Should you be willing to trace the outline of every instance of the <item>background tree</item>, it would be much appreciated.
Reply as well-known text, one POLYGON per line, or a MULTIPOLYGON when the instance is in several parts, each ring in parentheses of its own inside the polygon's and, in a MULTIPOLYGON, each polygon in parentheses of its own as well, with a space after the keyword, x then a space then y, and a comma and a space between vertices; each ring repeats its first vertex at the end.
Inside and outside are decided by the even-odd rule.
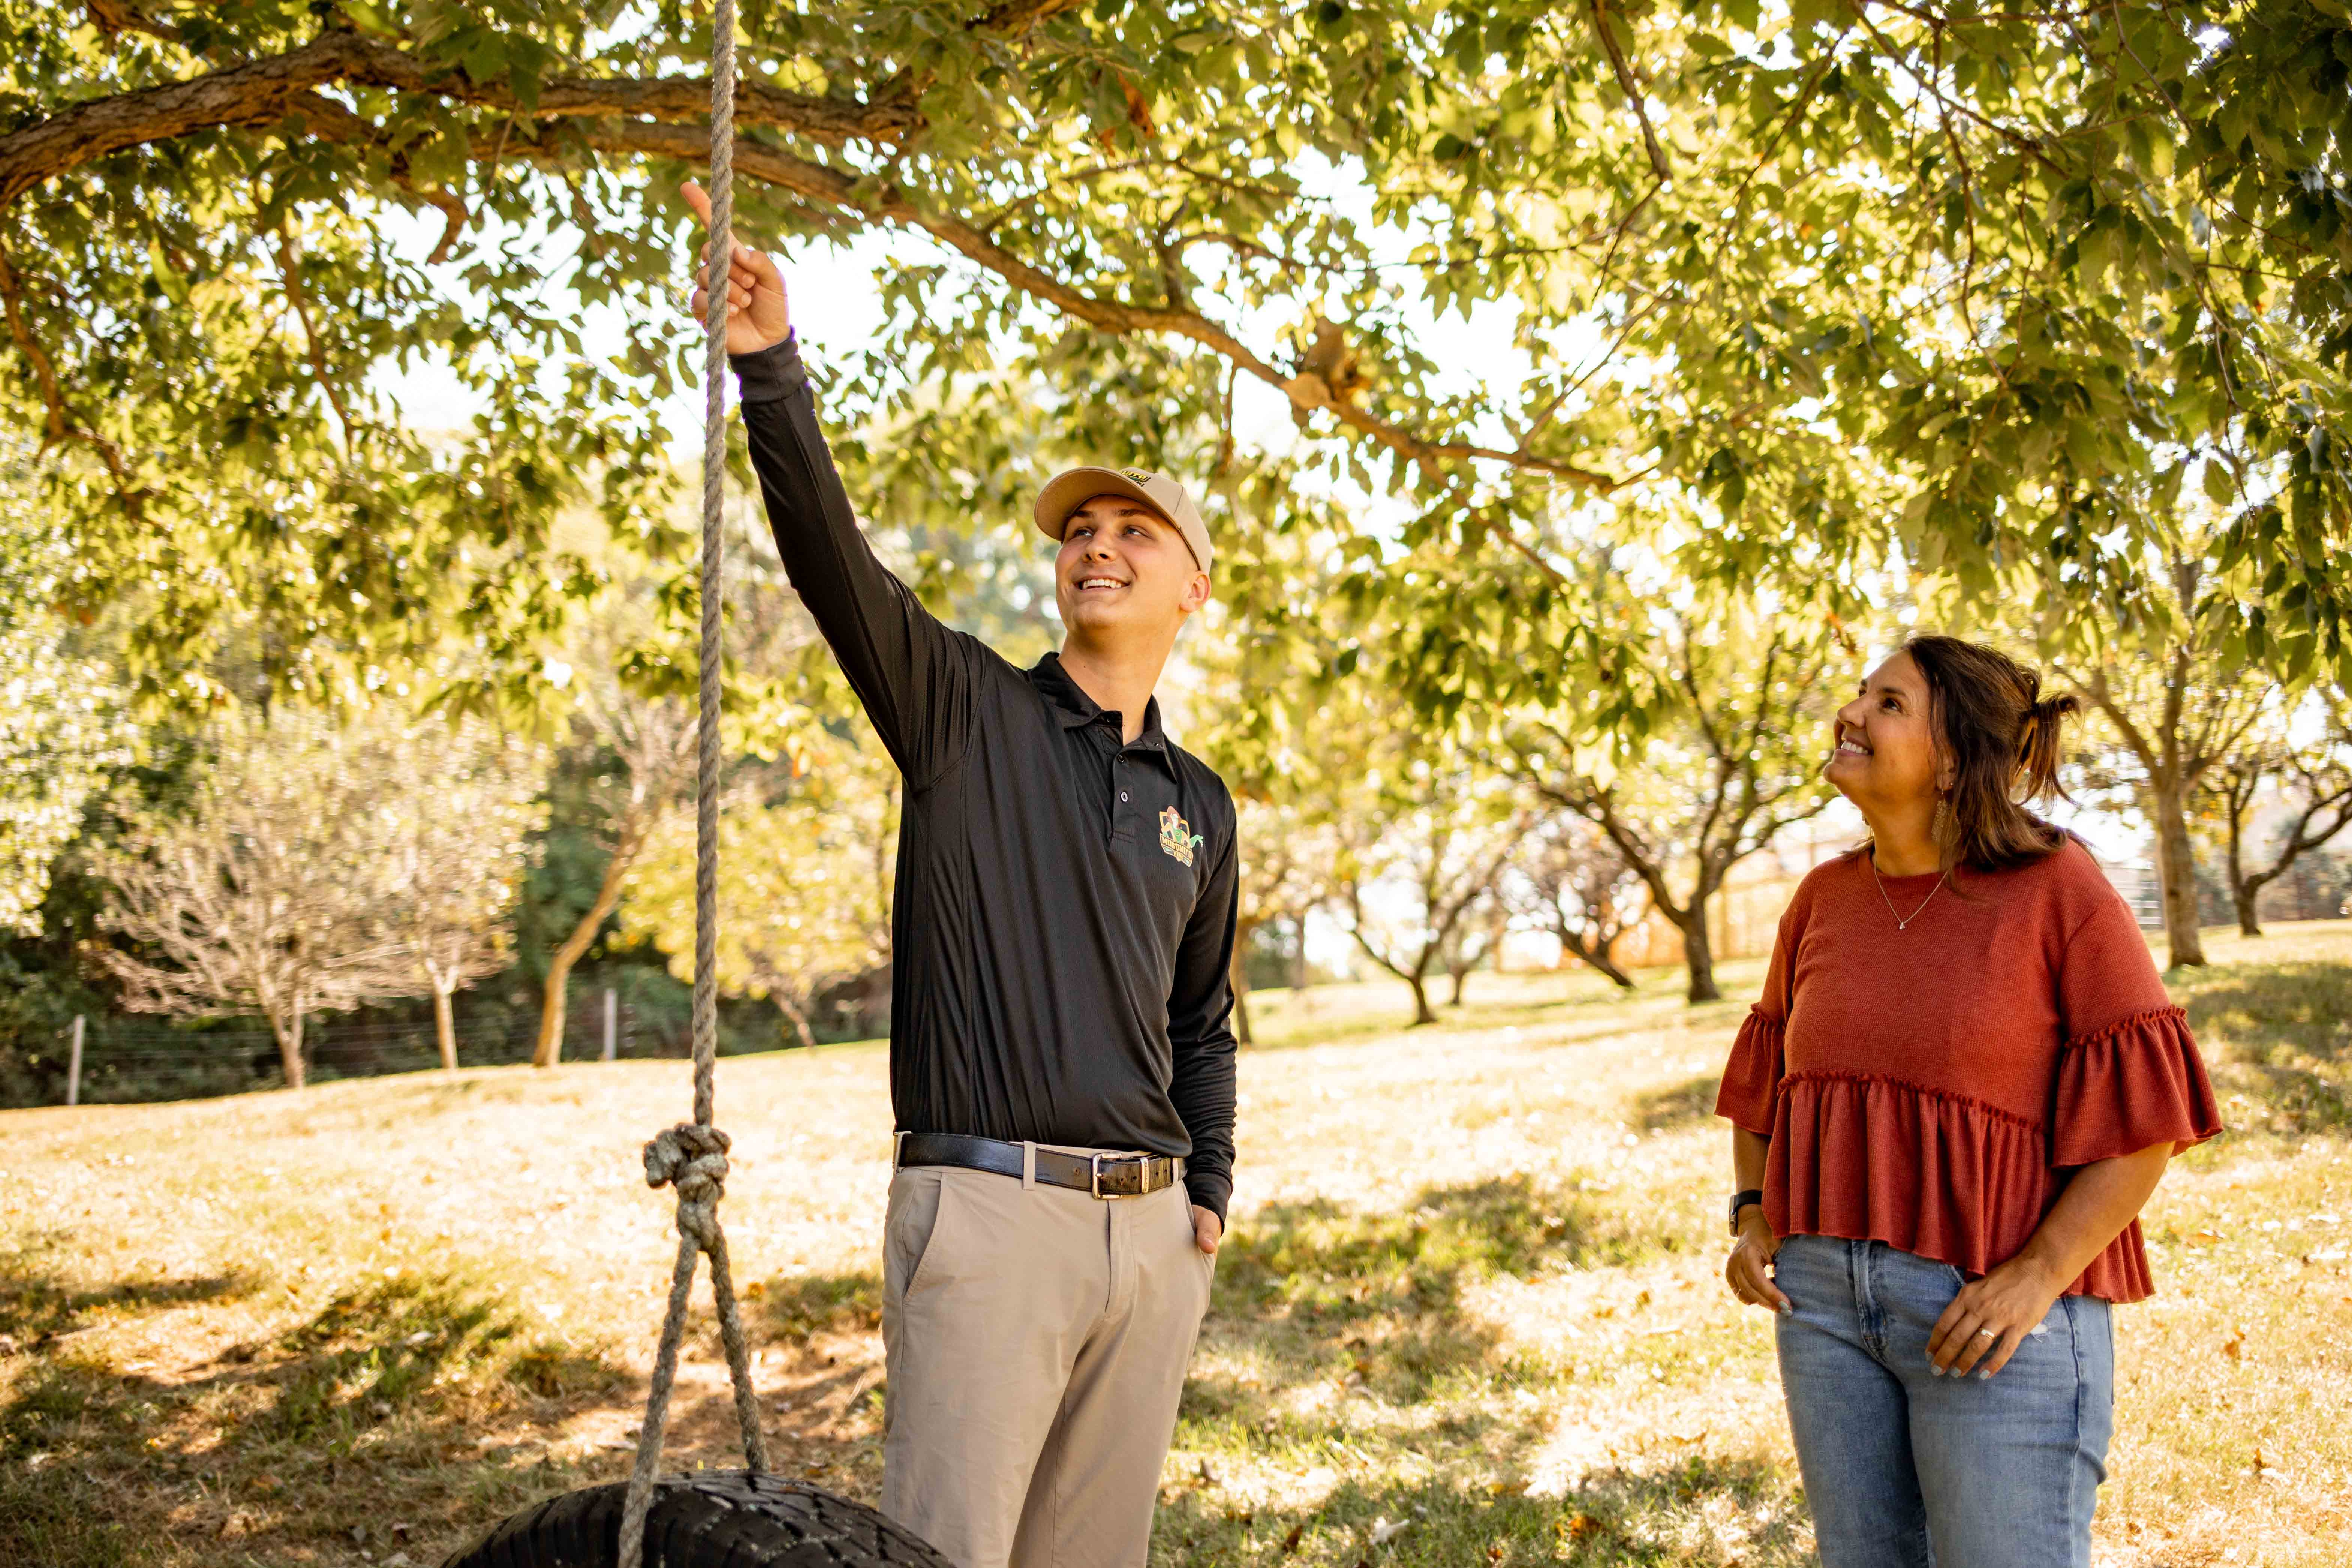
MULTIPOLYGON (((896 767, 862 721, 847 741, 820 731, 807 737, 776 777, 742 779, 722 816, 725 847, 719 883, 719 984, 725 992, 765 997, 776 1005, 798 1043, 814 1044, 821 1037, 817 1000, 832 987, 887 970, 890 956, 890 929, 900 786, 896 767)), ((646 931, 671 955, 672 973, 691 981, 694 946, 694 847, 691 817, 674 811, 656 827, 630 879, 624 927, 646 931)))
POLYGON ((2160 575, 2165 586, 2144 596, 2147 613, 2130 637, 2115 636, 2090 661, 2067 664, 2087 705, 2104 723, 2110 740, 2090 776, 2128 789, 2151 829, 2170 967, 2204 964, 2191 811, 2200 792, 2240 752, 2254 745, 2274 683, 2227 657, 2213 613, 2219 604, 2207 558, 2191 547, 2172 553, 2160 575))
POLYGON ((452 997, 456 990, 504 969, 510 960, 512 909, 534 837, 543 829, 547 815, 544 758, 534 747, 469 718, 452 725, 429 721, 392 736, 379 820, 386 840, 383 909, 390 936, 408 953, 433 995, 436 1039, 444 1068, 458 1067, 452 997))
POLYGON ((1615 943, 1641 921, 1646 910, 1646 889, 1642 878, 1603 832, 1581 814, 1560 813, 1531 834, 1503 887, 1504 900, 1514 914, 1559 940, 1563 953, 1591 966, 1622 988, 1632 989, 1634 982, 1613 957, 1615 943))
MULTIPOLYGON (((576 533, 579 552, 594 563, 604 588, 568 628, 562 660, 568 697, 569 742, 595 773, 604 862, 593 897, 547 957, 534 1065, 554 1066, 563 1047, 570 973, 618 908, 637 855, 676 805, 690 797, 697 775, 695 706, 698 595, 694 584, 694 555, 665 531, 635 536, 606 528, 601 540, 576 533)), ((730 532, 723 755, 729 759, 769 759, 805 730, 813 714, 844 710, 840 682, 784 574, 754 497, 739 496, 727 522, 730 532)))
POLYGON ((304 1086, 303 1023, 311 1013, 412 994, 419 987, 413 959, 383 931, 380 904, 385 880, 379 815, 391 766, 383 750, 318 712, 281 707, 266 719, 234 712, 218 723, 214 760, 182 810, 144 812, 97 868, 110 886, 103 922, 130 945, 102 948, 98 956, 123 984, 123 1004, 133 1011, 195 1018, 257 1013, 266 1017, 278 1041, 287 1087, 304 1086))
POLYGON ((1439 965, 1449 981, 1448 1006, 1459 1007, 1464 1002, 1468 975, 1486 963, 1499 965, 1511 922, 1511 912, 1500 895, 1500 886, 1507 872, 1508 858, 1484 895, 1465 909, 1463 918, 1454 922, 1438 952, 1439 965))
POLYGON ((1337 907, 1357 945, 1375 964, 1406 983, 1412 995, 1416 1026, 1438 1021, 1427 990, 1462 926, 1490 900, 1499 875, 1530 824, 1510 776, 1485 766, 1475 748, 1398 702, 1368 703, 1349 733, 1363 738, 1361 781, 1335 814, 1337 907))
POLYGON ((2213 813, 2221 818, 2226 875, 2242 934, 2260 936, 2259 900, 2263 889, 2291 870, 2303 857, 2323 848, 2352 823, 2352 708, 2340 689, 2313 693, 2309 701, 2275 713, 2257 743, 2241 746, 2215 768, 2204 785, 2213 813), (2252 815, 2267 783, 2282 796, 2283 817, 2256 843, 2249 843, 2252 815), (2297 707, 2315 724, 2316 733, 2300 736, 2294 731, 2297 707))
POLYGON ((1302 963, 1305 919, 1330 897, 1336 842, 1328 823, 1321 820, 1303 788, 1293 787, 1287 799, 1269 800, 1238 794, 1235 798, 1240 849, 1235 942, 1231 971, 1235 1034, 1243 1045, 1253 1041, 1247 997, 1249 992, 1248 960, 1259 934, 1274 924, 1287 924, 1293 931, 1302 963))
POLYGON ((77 627, 55 610, 69 565, 63 530, 38 516, 24 481, 28 446, 0 431, 0 932, 39 933, 39 907, 49 886, 51 865, 81 829, 85 806, 115 770, 131 760, 131 727, 106 662, 78 648, 77 627))
POLYGON ((572 719, 575 744, 593 749, 605 762, 599 792, 607 803, 603 813, 605 861, 592 901, 548 958, 532 1064, 551 1068, 562 1058, 570 974, 619 903, 632 867, 654 829, 693 779, 696 763, 694 715, 690 704, 671 694, 650 695, 633 688, 620 671, 591 668, 581 670, 582 686, 572 719))
POLYGON ((1682 935, 1692 1003, 1717 1000, 1708 913, 1730 870, 1790 827, 1822 812, 1832 796, 1818 774, 1827 753, 1830 719, 1843 696, 1836 672, 1846 664, 1827 635, 1779 619, 1734 612, 1709 626, 1677 613, 1657 614, 1654 662, 1643 674, 1653 703, 1647 737, 1618 755, 1584 742, 1558 720, 1536 719, 1514 735, 1520 765, 1541 797, 1592 824, 1647 889, 1652 904, 1682 935))

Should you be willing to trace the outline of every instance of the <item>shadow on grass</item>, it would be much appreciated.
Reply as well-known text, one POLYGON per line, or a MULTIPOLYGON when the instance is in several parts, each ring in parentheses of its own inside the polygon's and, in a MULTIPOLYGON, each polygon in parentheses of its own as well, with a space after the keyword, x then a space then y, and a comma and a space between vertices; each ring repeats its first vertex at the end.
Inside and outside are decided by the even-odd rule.
POLYGON ((2271 1131, 2291 1133, 2352 1129, 2352 965, 2300 962, 2219 967, 2188 981, 2185 1005, 2192 1028, 2228 1086, 2261 1101, 2271 1131))
MULTIPOLYGON (((625 1379, 603 1360, 543 1336, 481 1291, 448 1278, 402 1274, 339 1296, 289 1331, 231 1346, 189 1377, 168 1380, 114 1364, 76 1341, 53 1339, 11 1361, 0 1397, 0 1562, 58 1568, 138 1568, 149 1564, 283 1560, 289 1550, 310 1561, 328 1542, 340 1551, 372 1542, 379 1559, 406 1545, 416 1561, 532 1497, 576 1482, 569 1468, 481 1446, 485 1427, 543 1421, 583 1399, 616 1395, 625 1379)), ((205 1280, 177 1292, 130 1286, 81 1293, 20 1267, 8 1281, 7 1300, 101 1300, 120 1313, 226 1296, 205 1280)))
POLYGON ((877 1332, 880 1329, 882 1286, 879 1275, 869 1269, 833 1274, 803 1274, 774 1277, 756 1283, 751 1290, 758 1317, 773 1336, 791 1344, 803 1345, 819 1333, 877 1332))
POLYGON ((139 1313, 154 1309, 195 1302, 239 1300, 260 1289, 257 1277, 235 1272, 193 1279, 131 1279, 96 1289, 71 1289, 34 1265, 25 1253, 0 1258, 0 1333, 24 1344, 74 1334, 97 1325, 83 1321, 96 1313, 139 1313))
POLYGON ((1312 1508, 1222 1508, 1191 1487, 1166 1498, 1155 1526, 1150 1563, 1157 1568, 1265 1563, 1354 1564, 1376 1561, 1387 1568, 1475 1568, 1486 1564, 1794 1564, 1808 1560, 1799 1509, 1784 1479, 1766 1462, 1695 1458, 1646 1470, 1617 1470, 1589 1478, 1566 1498, 1530 1498, 1443 1479, 1381 1487, 1350 1478, 1312 1508))
POLYGON ((1655 1244, 1570 1192, 1520 1175, 1424 1190, 1410 1206, 1388 1212, 1356 1212, 1322 1198, 1265 1206, 1238 1225, 1220 1251, 1210 1339, 1244 1344, 1274 1373, 1269 1389, 1248 1388, 1227 1378, 1196 1377, 1186 1396, 1187 1416, 1263 1426, 1279 1389, 1323 1378, 1357 1383, 1398 1405, 1425 1402, 1444 1386, 1514 1375, 1492 1328, 1464 1310, 1464 1296, 1474 1285, 1496 1276, 1526 1278, 1556 1264, 1617 1266, 1647 1256, 1655 1244))
POLYGON ((1674 1131, 1712 1121, 1720 1081, 1719 1073, 1708 1072, 1678 1085, 1654 1088, 1632 1097, 1629 1105, 1635 1124, 1646 1132, 1674 1131))

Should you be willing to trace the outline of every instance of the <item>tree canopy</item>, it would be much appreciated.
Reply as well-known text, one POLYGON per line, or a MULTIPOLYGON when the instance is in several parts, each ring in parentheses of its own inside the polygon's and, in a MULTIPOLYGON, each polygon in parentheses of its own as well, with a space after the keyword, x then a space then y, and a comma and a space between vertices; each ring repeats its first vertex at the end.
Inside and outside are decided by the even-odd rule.
MULTIPOLYGON (((2352 20, 2340 0, 1984 9, 1969 0, 1703 0, 1675 5, 1076 2, 754 4, 743 10, 742 232, 832 240, 882 229, 916 237, 933 258, 890 264, 878 340, 829 372, 838 420, 919 424, 925 441, 877 465, 987 511, 1064 449, 1200 464, 1234 448, 1237 408, 1289 408, 1298 440, 1241 452, 1374 505, 1386 546, 1431 547, 1481 595, 1497 557, 1536 574, 1498 619, 1496 679, 1526 673, 1511 644, 1532 634, 1588 673, 1612 657, 1584 620, 1564 558, 1591 533, 1640 533, 1693 580, 1767 588, 1827 606, 1891 559, 1964 586, 2077 608, 2124 603, 2165 526, 2133 500, 2191 448, 2227 452, 2231 640, 2288 671, 2342 658, 2352 340, 2352 20), (1643 497, 1681 494, 1665 528, 1643 497)), ((593 567, 551 542, 550 518, 583 498, 659 546, 668 483, 654 408, 688 371, 676 179, 702 155, 704 16, 672 0, 562 7, 534 0, 89 0, 84 6, 0 0, 0 293, 11 418, 46 437, 54 496, 77 533, 73 596, 140 605, 136 678, 150 693, 186 693, 225 647, 296 685, 407 652, 451 624, 520 658, 593 585, 593 567), (394 417, 385 373, 445 363, 485 410, 456 431, 394 417), (590 353, 583 311, 603 309, 614 352, 590 353)))

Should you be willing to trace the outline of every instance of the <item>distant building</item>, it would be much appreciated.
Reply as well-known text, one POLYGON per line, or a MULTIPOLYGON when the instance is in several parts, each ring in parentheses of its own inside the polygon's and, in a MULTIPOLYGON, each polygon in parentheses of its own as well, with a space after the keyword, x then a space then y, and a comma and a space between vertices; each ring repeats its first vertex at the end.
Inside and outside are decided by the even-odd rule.
POLYGON ((2095 855, 2105 873, 2133 910, 2137 924, 2144 930, 2159 930, 2163 924, 2160 879, 2152 860, 2144 857, 2113 860, 2095 855))

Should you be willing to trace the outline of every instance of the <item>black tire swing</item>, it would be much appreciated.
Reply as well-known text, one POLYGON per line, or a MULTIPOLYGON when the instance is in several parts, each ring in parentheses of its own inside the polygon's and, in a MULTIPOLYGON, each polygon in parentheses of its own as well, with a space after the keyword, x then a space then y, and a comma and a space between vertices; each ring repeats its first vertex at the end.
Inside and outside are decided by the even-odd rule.
MULTIPOLYGON (((953 1568, 934 1549, 865 1505, 768 1473, 748 1353, 717 1208, 727 1170, 728 1136, 713 1125, 716 1038, 716 887, 723 569, 721 521, 724 486, 727 288, 708 289, 702 537, 695 963, 693 991, 694 1120, 658 1134, 643 1152, 648 1185, 675 1187, 679 1242, 665 1321, 631 1480, 564 1493, 507 1519, 444 1564, 449 1568, 953 1568), (669 1399, 698 1254, 709 1257, 714 1301, 730 1369, 747 1468, 657 1478, 669 1399)), ((735 0, 715 0, 711 22, 711 232, 718 284, 730 261, 735 0)))

